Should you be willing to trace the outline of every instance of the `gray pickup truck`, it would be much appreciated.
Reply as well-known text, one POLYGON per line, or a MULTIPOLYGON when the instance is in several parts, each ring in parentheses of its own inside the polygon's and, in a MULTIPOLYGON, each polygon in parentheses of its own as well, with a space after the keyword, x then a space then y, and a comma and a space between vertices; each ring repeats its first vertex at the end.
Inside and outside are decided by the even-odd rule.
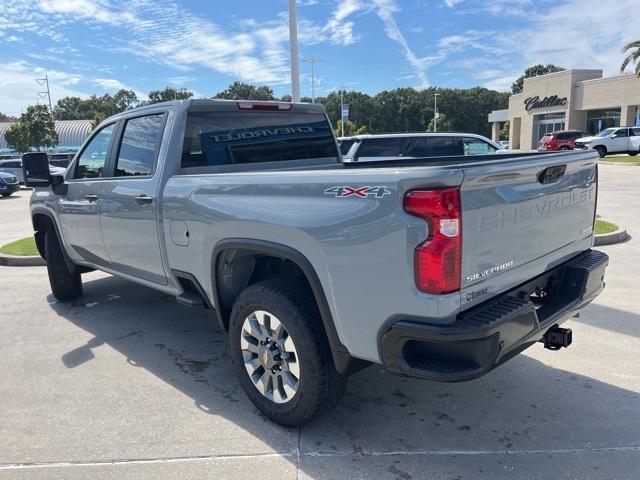
POLYGON ((287 426, 300 425, 335 405, 344 391, 348 375, 375 362, 396 374, 438 381, 462 381, 479 377, 539 341, 554 350, 571 344, 571 330, 558 326, 601 293, 608 256, 592 249, 597 190, 597 155, 591 151, 551 154, 517 154, 343 163, 329 122, 322 108, 316 105, 241 101, 186 100, 143 107, 109 118, 97 128, 62 175, 50 175, 44 154, 27 154, 24 159, 25 178, 35 189, 30 204, 38 251, 46 259, 52 292, 59 301, 71 301, 82 294, 82 274, 95 268, 171 294, 183 305, 212 309, 221 328, 228 331, 231 362, 248 397, 269 419, 287 426))

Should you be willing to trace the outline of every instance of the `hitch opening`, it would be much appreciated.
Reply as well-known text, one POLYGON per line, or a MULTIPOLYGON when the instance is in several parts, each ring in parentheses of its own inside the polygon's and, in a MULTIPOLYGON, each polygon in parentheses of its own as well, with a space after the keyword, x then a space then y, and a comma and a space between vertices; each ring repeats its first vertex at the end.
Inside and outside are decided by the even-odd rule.
POLYGON ((572 344, 572 333, 571 329, 566 328, 562 328, 557 325, 553 325, 543 336, 544 346, 546 349, 555 350, 559 350, 560 348, 567 347, 572 344))

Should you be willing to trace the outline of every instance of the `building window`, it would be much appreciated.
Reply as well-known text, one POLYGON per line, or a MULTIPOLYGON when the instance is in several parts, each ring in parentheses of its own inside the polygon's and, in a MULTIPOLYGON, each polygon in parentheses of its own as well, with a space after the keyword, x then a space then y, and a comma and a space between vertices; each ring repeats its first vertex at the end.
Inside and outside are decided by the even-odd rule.
POLYGON ((618 127, 620 126, 621 109, 610 109, 608 110, 592 110, 587 112, 587 118, 586 131, 591 134, 595 134, 607 128, 618 127))

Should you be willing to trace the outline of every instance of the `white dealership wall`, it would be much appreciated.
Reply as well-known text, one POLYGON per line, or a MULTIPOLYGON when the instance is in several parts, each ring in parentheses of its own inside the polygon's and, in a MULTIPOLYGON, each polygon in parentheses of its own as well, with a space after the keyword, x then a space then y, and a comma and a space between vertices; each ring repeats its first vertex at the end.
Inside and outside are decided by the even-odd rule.
POLYGON ((619 126, 635 126, 640 104, 640 79, 633 74, 604 78, 602 70, 573 69, 525 79, 522 93, 510 96, 509 103, 508 116, 510 123, 510 147, 514 149, 528 149, 537 148, 538 124, 547 117, 556 117, 564 122, 565 129, 580 130, 587 131, 587 118, 589 111, 608 110, 620 110, 619 126), (543 106, 549 104, 554 106, 543 106))

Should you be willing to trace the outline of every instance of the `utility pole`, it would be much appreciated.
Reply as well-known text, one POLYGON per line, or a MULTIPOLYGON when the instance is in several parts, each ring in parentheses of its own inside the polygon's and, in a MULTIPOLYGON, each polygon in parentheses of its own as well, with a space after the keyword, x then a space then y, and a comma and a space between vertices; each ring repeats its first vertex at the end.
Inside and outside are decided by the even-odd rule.
POLYGON ((345 124, 344 117, 344 88, 342 88, 340 93, 341 117, 341 137, 344 137, 344 133, 345 127, 344 122, 345 124))
POLYGON ((48 80, 48 76, 46 73, 45 77, 40 79, 36 79, 36 82, 41 86, 46 88, 46 91, 38 92, 39 98, 47 98, 51 117, 53 118, 53 113, 51 100, 49 84, 48 80))
POLYGON ((438 118, 437 101, 437 97, 441 94, 435 93, 434 94, 434 132, 437 132, 437 122, 438 118))
POLYGON ((300 84, 299 61, 298 45, 297 24, 297 6, 296 4, 297 0, 289 0, 289 18, 290 40, 291 72, 292 96, 292 102, 300 102, 300 84))
POLYGON ((311 65, 312 83, 312 103, 315 103, 315 70, 314 68, 315 64, 322 62, 323 60, 311 57, 311 58, 302 61, 311 65))

